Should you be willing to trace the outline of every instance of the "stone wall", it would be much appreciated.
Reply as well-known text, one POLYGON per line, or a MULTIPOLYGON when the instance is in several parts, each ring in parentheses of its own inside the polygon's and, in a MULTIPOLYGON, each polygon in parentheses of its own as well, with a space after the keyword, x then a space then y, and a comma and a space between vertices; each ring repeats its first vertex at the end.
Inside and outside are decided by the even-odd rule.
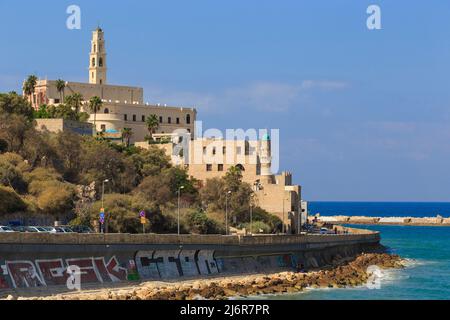
POLYGON ((215 235, 207 236, 185 235, 179 237, 175 235, 164 235, 94 234, 90 235, 70 234, 59 235, 18 233, 0 234, 0 291, 4 292, 38 287, 59 286, 64 287, 69 277, 67 270, 68 266, 77 266, 81 269, 81 285, 94 284, 108 285, 116 282, 162 280, 235 274, 258 273, 269 273, 295 269, 300 263, 309 268, 316 268, 330 264, 333 260, 348 257, 353 257, 360 253, 380 249, 380 237, 378 233, 353 230, 355 234, 341 235, 275 236, 225 236, 215 235))

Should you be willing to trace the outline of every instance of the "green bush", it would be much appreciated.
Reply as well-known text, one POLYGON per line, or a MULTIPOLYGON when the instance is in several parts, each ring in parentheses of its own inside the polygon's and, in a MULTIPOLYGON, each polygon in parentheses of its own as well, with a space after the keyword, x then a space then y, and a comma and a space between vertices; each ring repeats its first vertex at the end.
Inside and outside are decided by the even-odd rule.
POLYGON ((199 211, 194 211, 187 215, 187 224, 189 228, 190 233, 197 234, 223 234, 224 230, 217 222, 207 216, 205 212, 199 211))
POLYGON ((242 223, 241 228, 244 228, 250 232, 254 234, 271 234, 272 232, 272 227, 267 224, 261 221, 255 221, 252 223, 251 230, 250 229, 250 223, 243 224, 242 223))
POLYGON ((0 186, 0 214, 10 214, 27 210, 27 205, 17 193, 13 189, 8 187, 0 186))

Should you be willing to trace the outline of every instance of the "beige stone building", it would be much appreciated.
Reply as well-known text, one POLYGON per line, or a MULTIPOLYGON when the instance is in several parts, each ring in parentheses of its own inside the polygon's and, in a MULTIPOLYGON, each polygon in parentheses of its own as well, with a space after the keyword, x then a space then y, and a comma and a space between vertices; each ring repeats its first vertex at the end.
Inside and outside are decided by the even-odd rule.
MULTIPOLYGON (((155 135, 154 140, 171 141, 157 145, 165 150, 167 155, 171 157, 173 164, 183 166, 187 169, 190 176, 205 184, 208 179, 224 176, 230 167, 235 166, 241 169, 243 180, 251 185, 256 196, 255 200, 256 205, 277 216, 284 222, 286 232, 297 232, 297 226, 303 217, 301 213, 301 187, 292 183, 292 173, 284 172, 278 175, 272 173, 272 164, 271 143, 269 135, 264 135, 262 139, 257 141, 212 139, 205 138, 192 140, 187 136, 175 133, 171 135, 155 135)), ((148 142, 142 142, 135 145, 144 148, 148 148, 148 142)))
MULTIPOLYGON (((38 80, 35 91, 31 98, 31 103, 36 110, 43 104, 54 105, 61 104, 64 97, 79 92, 83 97, 85 106, 92 97, 97 96, 102 99, 103 105, 95 118, 95 127, 98 132, 104 132, 106 137, 120 140, 122 129, 131 127, 133 134, 130 142, 143 141, 148 134, 148 130, 145 121, 148 116, 156 115, 160 123, 157 133, 171 133, 178 129, 184 129, 190 132, 194 132, 194 127, 197 115, 195 108, 183 107, 170 107, 166 105, 144 103, 144 90, 138 87, 111 85, 107 83, 107 58, 104 34, 103 30, 99 28, 93 32, 91 44, 91 51, 89 55, 89 83, 72 82, 68 81, 62 93, 57 90, 56 80, 38 80)), ((90 123, 94 124, 94 115, 92 114, 89 120, 90 123)), ((88 107, 83 107, 84 111, 89 112, 88 107)))
POLYGON ((55 133, 62 132, 67 132, 67 131, 81 135, 93 135, 93 125, 90 123, 74 121, 62 119, 36 119, 36 129, 39 131, 47 131, 55 133))

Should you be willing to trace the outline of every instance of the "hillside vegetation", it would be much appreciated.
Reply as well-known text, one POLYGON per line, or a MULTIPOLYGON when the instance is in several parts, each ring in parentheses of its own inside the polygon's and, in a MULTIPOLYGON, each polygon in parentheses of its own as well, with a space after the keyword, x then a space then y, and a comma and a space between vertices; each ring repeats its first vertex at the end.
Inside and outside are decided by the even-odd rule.
MULTIPOLYGON (((172 166, 168 157, 156 146, 150 146, 149 151, 130 146, 111 143, 100 136, 96 137, 81 136, 66 132, 54 134, 35 130, 35 118, 42 117, 46 112, 75 120, 85 119, 86 115, 80 113, 76 107, 61 106, 62 110, 57 107, 46 107, 36 112, 30 106, 27 99, 15 93, 0 94, 0 224, 16 219, 26 224, 32 221, 45 221, 51 223, 56 220, 73 224, 94 226, 101 208, 102 185, 106 179, 104 205, 106 210, 107 228, 109 232, 143 232, 138 212, 145 211, 149 220, 147 232, 172 233, 177 231, 177 218, 178 190, 183 187, 181 194, 182 232, 203 233, 224 233, 226 193, 232 191, 229 198, 230 224, 240 228, 250 221, 249 210, 252 193, 250 185, 242 182, 241 172, 235 168, 229 171, 224 179, 210 179, 202 188, 199 182, 190 178, 184 168, 172 166)), ((259 208, 254 208, 256 226, 266 232, 275 232, 281 223, 279 219, 259 208)))

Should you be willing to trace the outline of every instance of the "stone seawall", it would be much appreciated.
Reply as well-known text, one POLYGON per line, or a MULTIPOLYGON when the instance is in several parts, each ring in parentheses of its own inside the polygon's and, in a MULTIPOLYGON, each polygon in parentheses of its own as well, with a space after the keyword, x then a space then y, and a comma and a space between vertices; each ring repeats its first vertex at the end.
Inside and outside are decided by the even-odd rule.
POLYGON ((388 225, 411 226, 435 226, 450 227, 450 218, 436 217, 423 217, 419 218, 415 217, 378 217, 356 216, 324 216, 322 217, 317 217, 318 221, 323 223, 342 224, 367 225, 388 225))
POLYGON ((336 260, 349 257, 354 257, 363 252, 370 252, 380 250, 380 236, 377 232, 351 230, 354 234, 337 235, 267 236, 226 236, 164 235, 94 234, 90 235, 70 234, 61 235, 20 233, 0 234, 0 291, 4 292, 34 288, 60 286, 65 286, 69 277, 66 269, 70 266, 80 267, 82 284, 101 284, 105 285, 130 281, 179 280, 193 278, 202 278, 211 276, 292 271, 300 264, 308 268, 319 268, 331 264, 336 260))

